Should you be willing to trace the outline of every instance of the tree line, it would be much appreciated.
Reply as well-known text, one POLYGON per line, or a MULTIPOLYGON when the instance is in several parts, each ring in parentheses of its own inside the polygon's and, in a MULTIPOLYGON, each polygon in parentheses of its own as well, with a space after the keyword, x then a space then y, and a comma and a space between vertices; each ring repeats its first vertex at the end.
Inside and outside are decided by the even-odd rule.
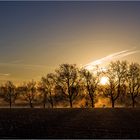
POLYGON ((33 81, 25 82, 17 87, 12 81, 8 81, 4 84, 0 86, 0 98, 9 104, 10 109, 17 99, 22 99, 28 103, 31 108, 33 108, 36 102, 41 103, 43 108, 46 108, 48 105, 52 108, 56 107, 60 103, 64 104, 64 102, 69 103, 69 107, 73 108, 73 104, 77 103, 84 99, 84 105, 81 105, 81 107, 90 107, 94 108, 96 103, 100 97, 106 98, 110 99, 109 100, 113 109, 115 107, 116 103, 120 103, 127 107, 127 106, 131 105, 134 109, 139 103, 140 87, 140 65, 137 63, 132 63, 130 64, 126 61, 117 61, 113 62, 110 62, 106 69, 107 70, 103 70, 97 66, 93 71, 90 71, 85 68, 78 68, 76 64, 61 64, 58 69, 56 69, 54 73, 49 73, 45 76, 43 76, 39 82, 33 81), (103 86, 100 82, 100 79, 104 76, 108 79, 107 83, 103 86))

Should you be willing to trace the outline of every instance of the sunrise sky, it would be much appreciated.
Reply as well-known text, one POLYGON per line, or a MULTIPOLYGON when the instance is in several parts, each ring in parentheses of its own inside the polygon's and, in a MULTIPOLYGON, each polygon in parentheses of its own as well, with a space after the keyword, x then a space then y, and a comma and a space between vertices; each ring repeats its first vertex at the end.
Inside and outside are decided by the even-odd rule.
POLYGON ((37 80, 38 79, 49 72, 53 72, 61 63, 75 63, 79 66, 82 66, 92 62, 110 55, 117 55, 114 57, 110 57, 107 61, 119 59, 124 59, 130 61, 140 62, 140 1, 134 2, 129 1, 127 2, 105 2, 97 2, 93 1, 87 2, 55 2, 57 1, 49 2, 0 2, 0 82, 7 80, 11 80, 15 82, 20 82, 33 79, 37 80), (124 52, 124 55, 120 54, 124 52))

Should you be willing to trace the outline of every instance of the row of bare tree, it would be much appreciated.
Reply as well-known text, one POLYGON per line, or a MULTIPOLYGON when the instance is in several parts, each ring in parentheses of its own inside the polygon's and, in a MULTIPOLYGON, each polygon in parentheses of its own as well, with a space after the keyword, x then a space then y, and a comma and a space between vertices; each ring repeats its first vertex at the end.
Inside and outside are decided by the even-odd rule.
POLYGON ((43 77, 41 79, 38 83, 32 80, 32 81, 24 83, 20 86, 16 86, 13 82, 9 81, 4 84, 0 86, 0 97, 9 104, 10 108, 14 104, 16 100, 20 98, 26 100, 29 105, 32 109, 34 107, 34 103, 38 101, 43 104, 44 109, 48 103, 53 108, 56 104, 64 101, 64 100, 68 102, 72 109, 74 102, 78 102, 84 98, 86 101, 86 106, 88 102, 90 107, 94 107, 96 102, 100 96, 99 95, 103 96, 105 98, 109 98, 112 107, 114 108, 117 101, 118 100, 125 104, 128 100, 134 108, 138 102, 139 97, 140 93, 140 65, 137 63, 132 63, 130 64, 126 61, 117 61, 115 62, 111 62, 105 70, 100 69, 98 66, 92 71, 83 68, 79 69, 75 64, 61 64, 59 68, 54 73, 50 73, 43 77), (100 82, 101 77, 105 76, 108 80, 104 86, 100 82))

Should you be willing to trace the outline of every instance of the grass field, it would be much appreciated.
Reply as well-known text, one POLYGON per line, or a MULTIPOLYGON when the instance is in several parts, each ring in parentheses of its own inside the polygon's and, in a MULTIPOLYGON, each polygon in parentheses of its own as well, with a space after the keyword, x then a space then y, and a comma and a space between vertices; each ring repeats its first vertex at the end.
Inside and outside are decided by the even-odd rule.
POLYGON ((81 108, 77 109, 25 109, 18 109, 0 109, 0 138, 74 138, 129 138, 140 138, 140 109, 128 109, 120 108, 112 109, 108 108, 84 109, 81 108))

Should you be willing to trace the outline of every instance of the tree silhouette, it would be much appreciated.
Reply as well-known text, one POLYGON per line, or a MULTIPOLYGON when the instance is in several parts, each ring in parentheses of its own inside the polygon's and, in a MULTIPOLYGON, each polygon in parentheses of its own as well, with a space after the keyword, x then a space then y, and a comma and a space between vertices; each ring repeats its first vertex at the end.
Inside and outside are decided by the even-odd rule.
POLYGON ((119 95, 116 91, 116 87, 115 89, 116 85, 116 83, 115 85, 113 78, 115 77, 111 76, 108 76, 108 84, 103 86, 102 89, 103 93, 105 96, 106 97, 110 99, 112 108, 114 108, 115 102, 119 96, 119 95))
POLYGON ((129 67, 127 79, 128 81, 128 94, 132 95, 131 96, 132 104, 133 109, 135 106, 136 98, 138 97, 140 89, 140 65, 136 63, 132 63, 129 67))
POLYGON ((75 64, 61 64, 58 70, 56 70, 57 78, 56 85, 57 83, 57 89, 61 90, 62 94, 64 94, 67 99, 69 100, 70 105, 71 109, 73 106, 73 102, 78 94, 79 85, 78 84, 78 69, 77 69, 75 64))
POLYGON ((109 84, 108 84, 104 87, 103 92, 106 97, 110 98, 112 106, 113 109, 115 106, 115 102, 118 98, 120 95, 124 90, 122 90, 125 82, 126 82, 127 72, 127 62, 125 61, 119 62, 121 61, 117 61, 115 62, 111 62, 107 70, 106 75, 108 78, 109 84))
POLYGON ((36 82, 32 80, 33 81, 27 82, 29 83, 24 83, 20 88, 21 93, 23 94, 24 98, 29 104, 30 107, 33 108, 33 102, 35 101, 36 91, 36 82))
POLYGON ((86 88, 86 90, 90 98, 92 109, 94 107, 95 101, 95 93, 97 89, 98 83, 99 85, 99 81, 100 77, 99 79, 100 73, 97 68, 96 71, 95 69, 96 75, 93 75, 92 73, 85 69, 83 69, 79 72, 81 73, 82 81, 83 81, 86 88))
POLYGON ((44 109, 48 103, 53 108, 55 103, 55 105, 59 104, 61 106, 67 106, 67 100, 71 108, 73 107, 73 104, 77 104, 80 107, 95 107, 95 103, 100 100, 100 98, 106 97, 110 99, 111 105, 113 109, 116 104, 129 105, 131 101, 133 108, 139 102, 140 84, 140 65, 137 63, 132 63, 128 65, 128 61, 116 61, 111 63, 106 67, 106 71, 102 71, 102 68, 97 67, 92 71, 86 70, 88 69, 79 68, 74 64, 61 64, 58 69, 56 69, 55 73, 49 73, 45 76, 43 76, 39 82, 31 81, 24 84, 20 86, 15 86, 13 82, 8 81, 4 84, 0 86, 0 98, 1 98, 8 103, 10 108, 15 102, 17 98, 26 100, 31 108, 33 108, 36 100, 37 100, 43 104, 44 109), (108 81, 105 85, 100 84, 100 77, 108 77, 108 81))
POLYGON ((41 80, 40 84, 39 85, 38 89, 43 95, 43 107, 45 108, 47 100, 48 100, 51 105, 52 109, 54 105, 53 99, 53 95, 52 94, 54 93, 55 83, 55 78, 54 80, 55 75, 52 73, 48 73, 46 77, 42 77, 41 80))
POLYGON ((16 87, 11 81, 7 81, 4 86, 1 86, 1 92, 3 95, 5 101, 9 103, 9 107, 11 108, 12 107, 12 103, 14 103, 17 98, 18 92, 16 91, 16 87))

